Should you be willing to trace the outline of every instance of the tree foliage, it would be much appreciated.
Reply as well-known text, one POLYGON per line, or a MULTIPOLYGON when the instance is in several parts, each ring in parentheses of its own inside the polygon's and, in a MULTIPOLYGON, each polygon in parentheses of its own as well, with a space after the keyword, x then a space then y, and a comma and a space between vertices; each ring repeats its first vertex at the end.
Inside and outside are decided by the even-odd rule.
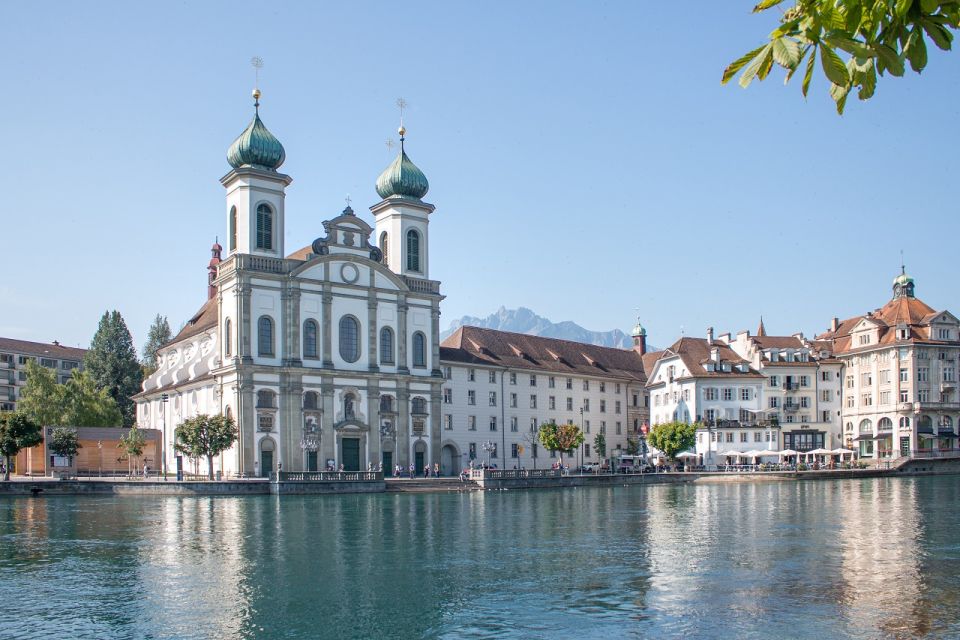
MULTIPOLYGON (((724 70, 721 82, 725 84, 741 71, 739 84, 746 89, 754 78, 765 80, 775 63, 786 70, 785 82, 789 82, 797 70, 803 68, 802 93, 806 97, 818 59, 823 74, 830 83, 830 91, 838 113, 842 114, 850 91, 856 89, 859 100, 866 100, 874 96, 878 75, 903 76, 907 62, 913 71, 921 73, 928 61, 928 42, 944 51, 952 49, 953 30, 960 28, 960 0, 795 0, 793 5, 781 14, 779 27, 772 31, 767 43, 743 55, 724 70)), ((761 0, 752 10, 755 14, 783 5, 785 0, 761 0)))
POLYGON ((57 384, 56 373, 29 360, 26 367, 27 381, 21 392, 18 406, 21 411, 34 422, 42 426, 70 426, 115 427, 120 426, 122 418, 115 402, 104 389, 98 389, 90 375, 86 372, 75 369, 70 379, 64 384, 57 384))
POLYGON ((638 455, 640 452, 639 440, 635 438, 627 438, 626 455, 638 455))
POLYGON ((606 444, 605 435, 601 432, 596 435, 594 439, 594 447, 598 457, 602 458, 606 457, 606 444))
POLYGON ((541 424, 538 434, 540 441, 544 447, 551 451, 561 451, 560 461, 562 464, 562 452, 566 451, 570 451, 580 446, 584 441, 584 436, 580 428, 571 423, 558 425, 553 421, 541 424))
POLYGON ((136 424, 133 424, 127 433, 122 436, 119 440, 118 447, 127 454, 128 460, 128 472, 130 467, 130 463, 136 458, 140 458, 144 452, 146 441, 143 432, 138 428, 136 424))
POLYGON ((75 456, 82 445, 80 444, 77 430, 69 427, 64 427, 60 426, 53 429, 48 446, 49 451, 58 456, 65 457, 71 457, 75 456))
POLYGON ((679 453, 694 446, 697 425, 680 422, 669 422, 656 425, 652 427, 648 435, 649 444, 663 453, 667 458, 672 459, 679 453))
POLYGON ((11 461, 21 450, 35 446, 42 442, 42 427, 21 412, 0 413, 0 455, 4 455, 6 469, 3 480, 9 480, 11 461))
POLYGON ((223 415, 213 415, 201 414, 184 421, 177 427, 175 437, 176 441, 175 449, 187 456, 193 458, 208 457, 208 476, 211 481, 214 477, 213 458, 220 453, 230 448, 237 439, 237 428, 233 419, 223 415))
POLYGON ((160 346, 170 341, 172 334, 167 318, 157 314, 149 329, 147 340, 142 351, 144 369, 146 375, 150 375, 157 369, 156 360, 156 352, 160 346))
POLYGON ((131 335, 119 311, 104 312, 100 321, 98 329, 92 341, 90 350, 86 354, 84 362, 86 369, 98 387, 106 389, 109 396, 113 398, 121 412, 123 425, 133 425, 135 418, 135 409, 132 396, 140 391, 143 376, 143 372, 137 359, 131 335))

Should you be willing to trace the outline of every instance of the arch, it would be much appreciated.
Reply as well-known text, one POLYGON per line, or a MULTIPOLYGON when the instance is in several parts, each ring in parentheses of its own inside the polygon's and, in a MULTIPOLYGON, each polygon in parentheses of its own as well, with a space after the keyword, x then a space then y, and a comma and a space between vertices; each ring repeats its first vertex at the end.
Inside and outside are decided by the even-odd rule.
POLYGON ((932 430, 933 423, 931 416, 927 415, 922 415, 920 419, 918 424, 918 428, 922 430, 932 430))
POLYGON ((426 404, 425 398, 417 396, 412 399, 412 415, 427 415, 426 404))
POLYGON ((865 418, 859 424, 859 433, 867 433, 872 432, 872 420, 865 418))
POLYGON ((274 355, 273 320, 270 316, 265 315, 258 318, 258 355, 271 357, 274 355))
POLYGON ((229 237, 228 244, 230 252, 236 251, 237 247, 237 211, 236 206, 232 206, 230 210, 229 219, 229 237))
POLYGON ((394 337, 393 330, 389 327, 383 327, 380 332, 380 358, 381 364, 395 364, 394 347, 394 337))
POLYGON ((420 238, 420 234, 414 229, 409 229, 406 235, 406 247, 407 253, 406 266, 407 270, 421 272, 420 238))
POLYGON ((272 207, 268 204, 262 203, 257 206, 256 215, 256 249, 269 251, 273 251, 274 247, 274 213, 272 207))
POLYGON ((382 260, 384 264, 389 264, 389 255, 388 251, 389 243, 389 237, 387 232, 383 231, 379 237, 379 248, 383 256, 382 260))
POLYGON ((382 414, 392 414, 396 412, 395 409, 394 399, 392 395, 386 394, 380 396, 379 411, 382 414))
POLYGON ((910 424, 910 418, 908 417, 901 417, 899 420, 899 425, 901 429, 909 429, 911 425, 910 424))
POLYGON ((314 410, 318 409, 318 393, 313 391, 308 391, 304 393, 303 400, 303 409, 314 410))
POLYGON ((232 324, 230 318, 226 318, 224 326, 224 334, 223 338, 224 344, 224 352, 227 357, 232 356, 232 337, 231 332, 232 324))
POLYGON ((307 319, 303 325, 302 348, 303 354, 303 358, 308 359, 318 359, 318 326, 316 321, 312 319, 307 319))
POLYGON ((441 447, 440 463, 441 475, 449 477, 457 475, 461 471, 460 467, 461 455, 459 450, 455 443, 446 440, 441 447))
POLYGON ((413 334, 412 349, 412 363, 414 367, 426 367, 426 341, 425 336, 422 332, 418 331, 413 334))
POLYGON ((951 416, 947 415, 941 415, 939 422, 939 427, 946 428, 952 430, 954 422, 951 416))
POLYGON ((260 462, 259 476, 264 477, 269 477, 274 472, 275 468, 276 443, 271 437, 265 437, 259 442, 260 462))
POLYGON ((354 316, 346 315, 341 318, 339 325, 339 348, 340 354, 344 361, 351 363, 356 362, 360 357, 360 323, 354 316))
POLYGON ((878 431, 891 431, 893 428, 893 423, 891 419, 887 417, 882 417, 878 422, 878 431))

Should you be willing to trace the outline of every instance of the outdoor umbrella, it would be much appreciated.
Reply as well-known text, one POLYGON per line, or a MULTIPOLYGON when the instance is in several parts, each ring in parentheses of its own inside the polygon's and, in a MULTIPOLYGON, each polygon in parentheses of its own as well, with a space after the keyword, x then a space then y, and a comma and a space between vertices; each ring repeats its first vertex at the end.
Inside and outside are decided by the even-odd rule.
POLYGON ((684 451, 676 456, 678 459, 683 458, 697 458, 698 454, 688 451, 684 451))

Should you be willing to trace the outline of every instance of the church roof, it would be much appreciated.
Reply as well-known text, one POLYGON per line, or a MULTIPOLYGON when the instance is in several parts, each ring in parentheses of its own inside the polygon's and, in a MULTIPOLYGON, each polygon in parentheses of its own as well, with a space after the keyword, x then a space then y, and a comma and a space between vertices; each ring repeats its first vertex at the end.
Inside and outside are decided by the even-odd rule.
MULTIPOLYGON (((835 331, 828 331, 817 336, 817 340, 827 340, 832 342, 834 354, 858 350, 852 343, 851 333, 861 321, 866 320, 878 326, 880 335, 878 344, 894 344, 905 340, 897 340, 895 331, 889 330, 905 324, 909 332, 909 337, 904 341, 926 343, 944 343, 931 338, 929 322, 940 313, 918 298, 907 296, 893 298, 882 307, 872 312, 846 319, 839 323, 835 331)), ((872 343, 867 349, 875 347, 872 343)))
POLYGON ((522 369, 532 369, 560 375, 579 375, 597 377, 627 378, 643 383, 646 379, 643 359, 637 352, 558 339, 468 326, 459 328, 441 344, 441 361, 522 369))
POLYGON ((429 189, 429 184, 425 175, 410 159, 405 152, 403 144, 405 131, 401 126, 400 132, 401 136, 401 149, 399 155, 384 171, 377 179, 376 190, 379 196, 384 199, 396 196, 408 197, 418 200, 422 199, 427 193, 429 189))
POLYGON ((172 344, 199 334, 218 325, 218 311, 217 296, 208 299, 198 311, 171 340, 162 346, 172 344))
POLYGON ((268 130, 259 117, 259 90, 253 92, 256 99, 254 117, 248 126, 236 139, 229 148, 227 154, 227 159, 230 165, 235 169, 245 166, 249 166, 273 171, 282 165, 285 159, 285 151, 278 139, 268 130))

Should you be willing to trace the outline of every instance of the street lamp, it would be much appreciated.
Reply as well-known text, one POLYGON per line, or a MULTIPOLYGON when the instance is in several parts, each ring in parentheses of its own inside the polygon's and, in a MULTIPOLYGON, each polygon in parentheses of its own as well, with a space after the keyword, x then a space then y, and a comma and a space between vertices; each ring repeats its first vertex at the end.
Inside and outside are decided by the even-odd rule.
POLYGON ((490 461, 492 452, 496 450, 497 444, 489 440, 482 444, 482 448, 487 454, 487 466, 490 467, 490 461))
POLYGON ((162 464, 164 477, 164 481, 167 482, 167 434, 166 427, 167 423, 166 416, 166 408, 169 398, 168 394, 164 393, 161 396, 161 404, 162 402, 161 412, 163 419, 162 424, 163 428, 162 459, 162 464))
POLYGON ((580 427, 581 433, 584 437, 584 439, 579 450, 580 458, 580 471, 582 475, 583 469, 583 465, 586 461, 585 460, 585 448, 586 440, 584 432, 584 409, 582 406, 579 408, 580 420, 580 427))

